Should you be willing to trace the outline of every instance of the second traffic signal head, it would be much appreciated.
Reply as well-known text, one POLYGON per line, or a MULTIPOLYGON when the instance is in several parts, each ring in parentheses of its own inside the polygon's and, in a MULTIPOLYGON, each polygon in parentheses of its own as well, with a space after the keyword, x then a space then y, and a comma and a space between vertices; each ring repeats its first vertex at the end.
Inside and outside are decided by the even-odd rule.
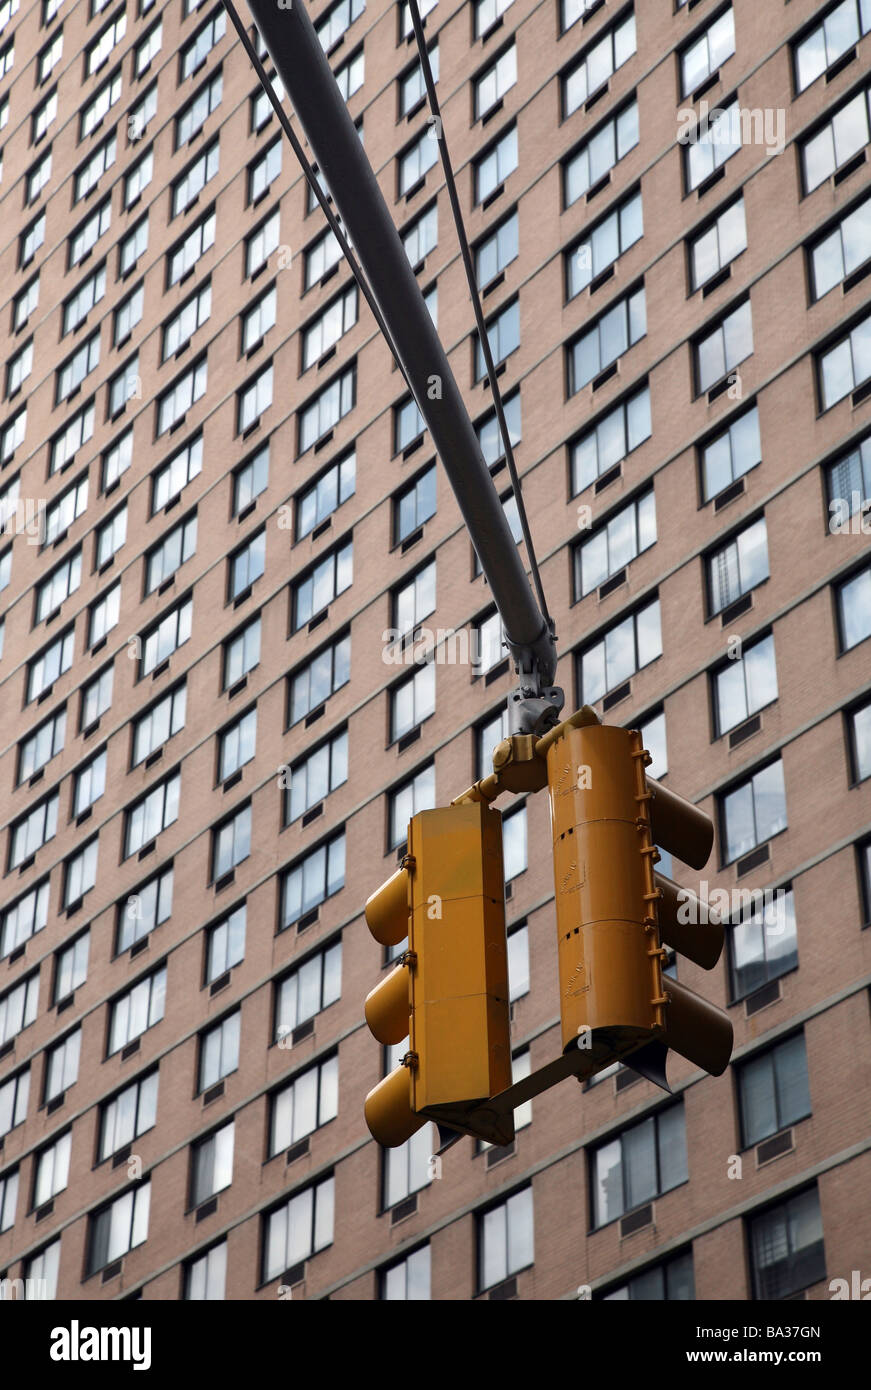
POLYGON ((663 974, 663 939, 709 969, 717 960, 722 943, 722 928, 716 923, 690 928, 682 926, 674 910, 678 889, 654 870, 657 842, 696 867, 704 866, 714 838, 710 820, 689 803, 644 776, 648 759, 639 732, 595 724, 570 728, 550 743, 547 755, 553 841, 563 1050, 595 1040, 619 1057, 653 1044, 676 1050, 715 1075, 724 1070, 731 1054, 732 1030, 727 1015, 663 974))

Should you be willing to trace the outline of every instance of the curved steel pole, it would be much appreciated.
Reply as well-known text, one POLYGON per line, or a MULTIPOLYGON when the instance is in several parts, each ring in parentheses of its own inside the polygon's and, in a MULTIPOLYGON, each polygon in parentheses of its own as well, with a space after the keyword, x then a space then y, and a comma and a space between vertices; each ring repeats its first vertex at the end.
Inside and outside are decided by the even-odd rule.
POLYGON ((290 0, 289 8, 280 8, 275 0, 248 0, 249 8, 295 112, 391 334, 398 357, 450 481, 502 619, 506 640, 517 667, 543 687, 551 686, 556 670, 555 644, 533 592, 458 387, 395 226, 302 0, 290 0))

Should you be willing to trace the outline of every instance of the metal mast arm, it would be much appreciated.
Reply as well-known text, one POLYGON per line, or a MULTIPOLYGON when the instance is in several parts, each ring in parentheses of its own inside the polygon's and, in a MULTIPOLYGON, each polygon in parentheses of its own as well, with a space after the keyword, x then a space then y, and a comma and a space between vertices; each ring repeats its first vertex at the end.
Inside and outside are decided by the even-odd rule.
POLYGON ((395 350, 450 481, 502 619, 506 641, 521 679, 522 694, 534 699, 552 685, 556 668, 555 642, 534 595, 458 387, 391 216, 307 12, 300 0, 283 9, 271 0, 248 0, 251 12, 303 130, 389 330, 395 350))

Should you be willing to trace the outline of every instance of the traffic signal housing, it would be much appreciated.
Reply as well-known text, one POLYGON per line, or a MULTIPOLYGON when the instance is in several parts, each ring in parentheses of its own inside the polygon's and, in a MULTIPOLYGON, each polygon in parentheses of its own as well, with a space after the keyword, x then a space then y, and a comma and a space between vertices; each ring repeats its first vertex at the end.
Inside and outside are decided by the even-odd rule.
POLYGON ((695 869, 703 869, 713 846, 713 824, 702 811, 645 775, 650 761, 639 732, 591 722, 574 726, 570 720, 545 741, 552 828, 563 1050, 605 1045, 613 1055, 666 1087, 665 1060, 670 1048, 716 1076, 729 1065, 733 1032, 728 1015, 664 973, 665 943, 708 970, 716 964, 723 946, 723 926, 714 914, 700 912, 698 899, 655 871, 659 844, 695 869))
POLYGON ((384 946, 397 946, 408 936, 408 947, 393 970, 366 998, 365 1015, 370 1030, 382 1045, 396 1045, 409 1036, 409 1048, 401 1063, 368 1094, 365 1104, 366 1121, 374 1139, 387 1147, 402 1144, 429 1119, 450 1130, 468 1133, 501 1145, 514 1138, 513 1112, 499 1116, 486 1110, 486 1101, 512 1084, 501 813, 478 800, 422 812, 409 822, 407 852, 399 868, 366 902, 365 917, 374 938, 384 946))

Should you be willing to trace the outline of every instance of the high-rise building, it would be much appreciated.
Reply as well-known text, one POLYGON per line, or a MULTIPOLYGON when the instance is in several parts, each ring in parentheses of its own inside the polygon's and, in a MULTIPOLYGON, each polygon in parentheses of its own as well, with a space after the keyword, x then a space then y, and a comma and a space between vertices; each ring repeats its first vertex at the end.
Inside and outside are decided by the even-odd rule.
MULTIPOLYGON (((715 1080, 676 1058, 671 1096, 619 1066, 584 1087, 570 1079, 522 1108, 508 1150, 460 1142, 435 1163, 429 1126, 400 1150, 380 1151, 364 1125, 363 1097, 390 1065, 365 1028, 361 1003, 385 966, 362 918, 366 897, 395 867, 411 813, 449 800, 487 771, 512 683, 493 603, 426 430, 220 4, 202 0, 5 0, 0 6, 1 258, 7 351, 0 408, 2 880, 0 884, 0 1279, 23 1280, 27 1297, 309 1299, 829 1298, 829 1282, 868 1265, 871 1173, 871 678, 871 342, 871 5, 652 0, 437 0, 425 14, 426 34, 543 581, 556 623, 567 712, 589 702, 607 721, 642 729, 655 773, 716 818, 716 846, 703 895, 728 894, 727 954, 712 975, 678 963, 690 986, 728 1008, 736 1033, 731 1068, 715 1080)), ((381 0, 338 0, 311 12, 456 374, 516 537, 518 527, 406 7, 381 0)), ((514 1075, 559 1053, 556 937, 547 803, 544 795, 503 799, 514 1075)))

